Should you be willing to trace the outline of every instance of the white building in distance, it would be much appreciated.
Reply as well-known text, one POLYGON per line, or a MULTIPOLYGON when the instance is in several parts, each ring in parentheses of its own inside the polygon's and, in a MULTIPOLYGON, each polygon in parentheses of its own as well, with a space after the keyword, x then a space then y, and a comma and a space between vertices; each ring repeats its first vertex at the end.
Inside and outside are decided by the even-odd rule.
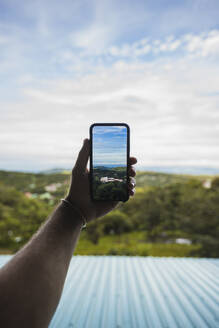
POLYGON ((100 180, 102 183, 112 182, 117 181, 122 182, 123 180, 122 179, 118 179, 105 177, 101 177, 100 180))

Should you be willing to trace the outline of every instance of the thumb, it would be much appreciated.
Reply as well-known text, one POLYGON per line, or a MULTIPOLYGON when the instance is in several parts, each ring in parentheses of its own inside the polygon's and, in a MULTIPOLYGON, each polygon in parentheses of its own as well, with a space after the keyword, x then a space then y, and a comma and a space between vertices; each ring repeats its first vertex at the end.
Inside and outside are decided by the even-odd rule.
POLYGON ((89 139, 84 139, 83 145, 78 155, 74 169, 75 170, 77 170, 79 172, 85 172, 85 171, 87 167, 88 159, 90 155, 90 143, 89 139))

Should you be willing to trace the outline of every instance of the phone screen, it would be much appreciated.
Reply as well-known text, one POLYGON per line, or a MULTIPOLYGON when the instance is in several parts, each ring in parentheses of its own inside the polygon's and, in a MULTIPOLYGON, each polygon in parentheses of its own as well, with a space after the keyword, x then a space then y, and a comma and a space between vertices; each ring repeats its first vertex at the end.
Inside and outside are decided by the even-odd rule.
POLYGON ((91 151, 90 163, 91 181, 91 195, 93 200, 116 201, 124 201, 128 200, 128 169, 129 147, 129 129, 128 125, 123 123, 124 124, 93 124, 90 129, 91 151))

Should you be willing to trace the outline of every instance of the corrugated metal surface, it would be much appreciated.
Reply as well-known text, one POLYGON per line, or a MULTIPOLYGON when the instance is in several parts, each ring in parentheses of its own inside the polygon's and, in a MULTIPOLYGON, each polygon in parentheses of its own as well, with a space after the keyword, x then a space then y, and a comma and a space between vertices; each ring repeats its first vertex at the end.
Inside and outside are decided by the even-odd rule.
MULTIPOLYGON (((49 328, 81 327, 98 328, 117 328, 121 327, 128 328, 148 327, 153 328, 166 327, 180 327, 184 328, 195 327, 219 327, 219 260, 207 259, 159 258, 144 257, 82 256, 73 256, 61 300, 49 328)), ((0 257, 0 263, 6 261, 5 257, 0 257)))

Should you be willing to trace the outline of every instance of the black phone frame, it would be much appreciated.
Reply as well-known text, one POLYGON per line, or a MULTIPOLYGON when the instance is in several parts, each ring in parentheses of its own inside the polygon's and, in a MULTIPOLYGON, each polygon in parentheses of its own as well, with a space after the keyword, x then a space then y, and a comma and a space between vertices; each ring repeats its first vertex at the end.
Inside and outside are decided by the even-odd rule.
POLYGON ((128 124, 126 123, 93 123, 90 127, 89 131, 90 141, 90 175, 89 173, 90 178, 89 180, 90 186, 90 190, 91 200, 97 202, 104 202, 111 201, 109 202, 116 201, 114 202, 120 201, 124 202, 128 201, 129 197, 129 193, 128 186, 130 180, 129 175, 129 169, 130 165, 129 161, 130 153, 130 128, 128 124), (101 200, 103 199, 98 200, 93 197, 93 145, 92 128, 96 126, 125 126, 127 129, 127 149, 126 168, 127 188, 127 198, 124 200, 101 200))

